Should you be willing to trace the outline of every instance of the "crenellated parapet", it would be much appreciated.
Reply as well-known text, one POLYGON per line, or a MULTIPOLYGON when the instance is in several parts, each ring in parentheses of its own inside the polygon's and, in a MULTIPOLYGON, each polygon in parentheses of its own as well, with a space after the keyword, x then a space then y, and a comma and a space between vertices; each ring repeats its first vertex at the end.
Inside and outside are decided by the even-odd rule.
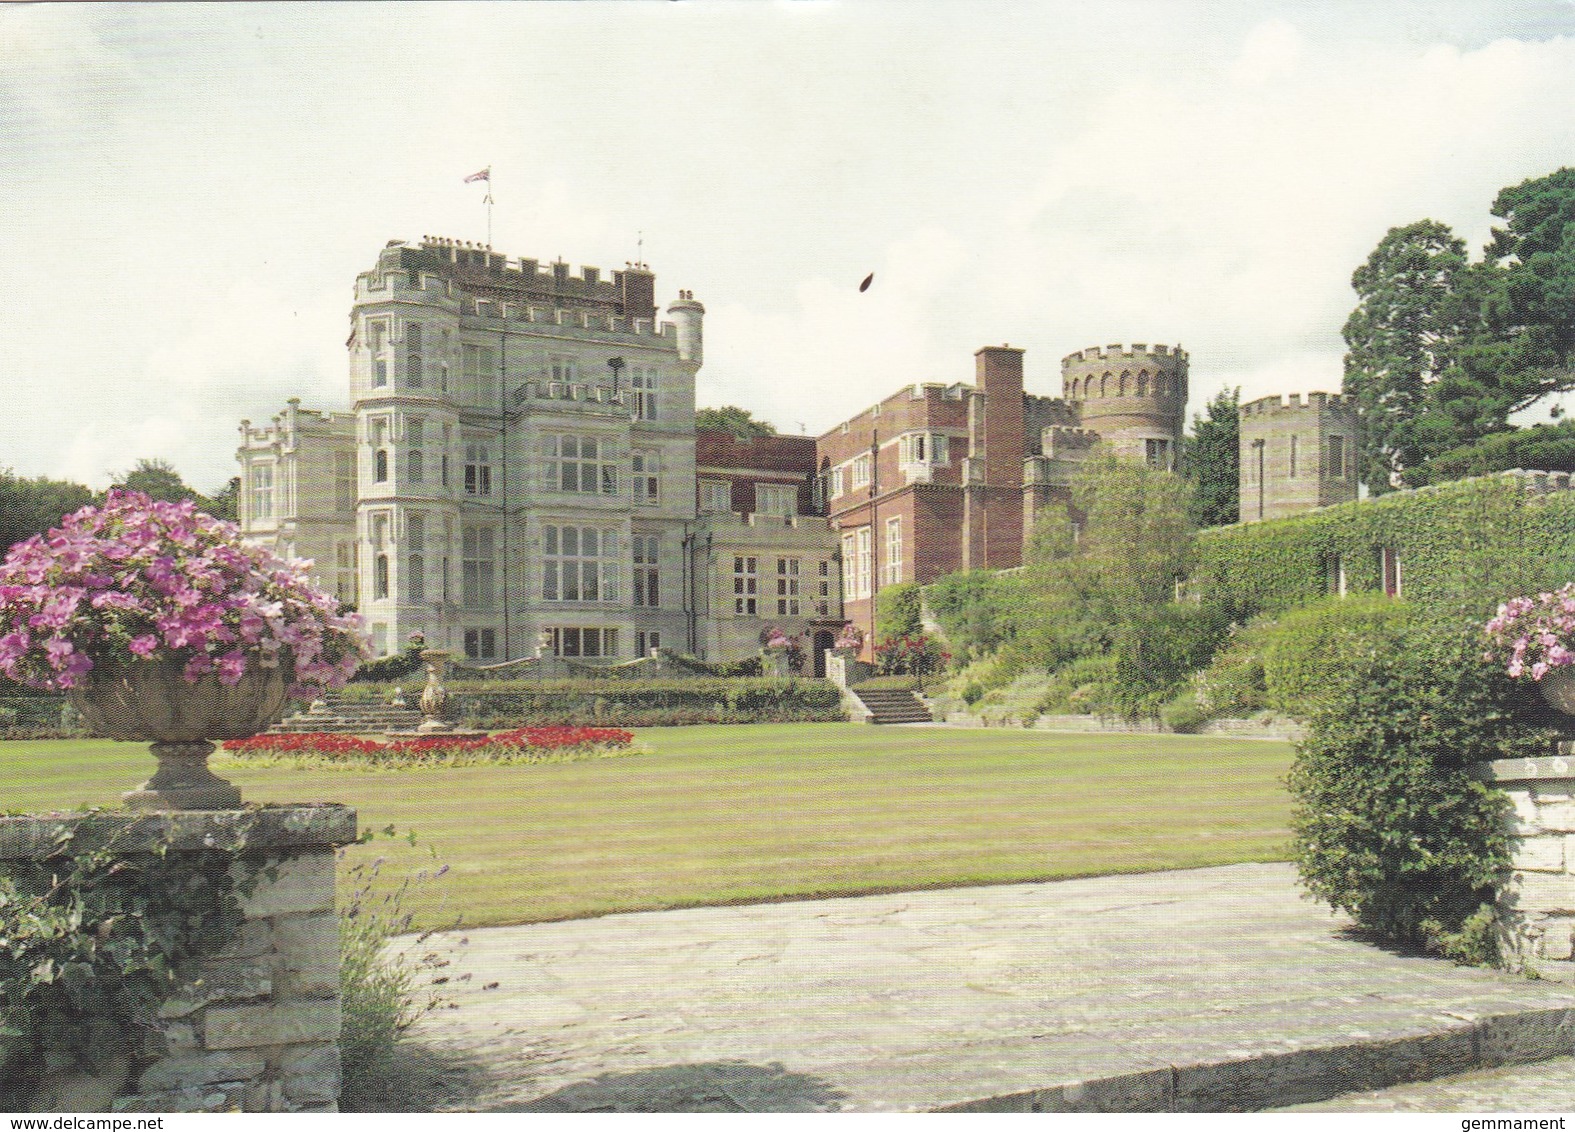
POLYGON ((1316 412, 1349 412, 1353 418, 1358 411, 1357 399, 1352 395, 1315 391, 1304 394, 1270 395, 1239 406, 1242 417, 1283 416, 1304 413, 1309 410, 1316 412))
POLYGON ((1186 403, 1187 394, 1188 355, 1179 347, 1135 343, 1130 345, 1114 344, 1104 347, 1091 347, 1068 355, 1062 359, 1063 394, 1068 400, 1083 401, 1116 398, 1186 403))

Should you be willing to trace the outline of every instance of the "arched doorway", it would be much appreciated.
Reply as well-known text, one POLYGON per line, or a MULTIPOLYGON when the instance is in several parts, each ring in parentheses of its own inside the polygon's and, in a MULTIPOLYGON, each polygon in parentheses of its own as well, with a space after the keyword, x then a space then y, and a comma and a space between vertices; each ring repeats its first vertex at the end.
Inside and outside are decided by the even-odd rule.
POLYGON ((834 635, 828 630, 823 629, 815 632, 813 636, 812 650, 813 662, 813 675, 817 678, 825 678, 827 673, 826 657, 828 652, 834 645, 834 635))

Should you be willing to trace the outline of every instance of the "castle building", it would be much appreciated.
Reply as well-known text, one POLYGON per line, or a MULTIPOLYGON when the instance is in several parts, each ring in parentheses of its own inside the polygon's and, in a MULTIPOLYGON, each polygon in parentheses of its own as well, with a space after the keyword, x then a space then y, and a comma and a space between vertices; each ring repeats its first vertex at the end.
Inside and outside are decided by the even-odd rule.
POLYGON ((1354 500, 1358 497, 1358 407, 1354 396, 1311 391, 1305 395, 1271 396, 1241 405, 1239 424, 1240 466, 1239 491, 1240 521, 1244 523, 1274 519, 1354 500))
POLYGON ((988 346, 975 353, 975 384, 918 384, 902 389, 818 438, 821 490, 840 539, 844 614, 873 637, 875 597, 883 586, 911 582, 926 583, 951 572, 1021 566, 1025 538, 1039 508, 1070 505, 1070 479, 1096 443, 1103 442, 1120 455, 1170 470, 1178 460, 1187 396, 1187 355, 1178 347, 1135 345, 1085 349, 1063 359, 1060 399, 1025 393, 1022 349, 988 346))
POLYGON ((318 413, 292 402, 269 426, 241 428, 241 522, 246 535, 316 562, 318 579, 365 614, 378 655, 399 651, 413 634, 481 663, 526 658, 541 649, 566 658, 633 659, 661 646, 697 653, 753 651, 765 626, 779 623, 790 633, 841 625, 840 593, 833 586, 805 602, 804 585, 830 571, 835 543, 824 519, 810 515, 813 452, 803 445, 744 452, 715 438, 706 439, 707 482, 697 478, 694 389, 703 358, 703 306, 683 291, 658 320, 653 276, 643 264, 612 272, 507 258, 488 248, 428 237, 417 247, 393 240, 356 282, 349 341, 350 413, 318 413), (755 589, 752 602, 720 604, 711 590, 720 576, 755 589), (778 571, 800 591, 776 602, 778 571), (713 485, 728 484, 726 506, 713 485))

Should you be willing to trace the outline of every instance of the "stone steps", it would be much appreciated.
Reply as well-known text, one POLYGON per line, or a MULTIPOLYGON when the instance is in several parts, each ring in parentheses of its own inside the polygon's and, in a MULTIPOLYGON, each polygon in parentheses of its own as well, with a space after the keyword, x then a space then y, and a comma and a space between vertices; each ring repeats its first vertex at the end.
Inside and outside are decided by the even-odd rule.
POLYGON ((913 692, 905 690, 854 691, 857 697, 872 714, 872 722, 878 724, 891 724, 925 722, 933 722, 930 711, 913 692))
POLYGON ((397 707, 393 705, 368 702, 347 702, 337 695, 329 695, 326 699, 275 724, 269 731, 276 733, 373 733, 414 730, 423 720, 420 711, 414 706, 397 707))

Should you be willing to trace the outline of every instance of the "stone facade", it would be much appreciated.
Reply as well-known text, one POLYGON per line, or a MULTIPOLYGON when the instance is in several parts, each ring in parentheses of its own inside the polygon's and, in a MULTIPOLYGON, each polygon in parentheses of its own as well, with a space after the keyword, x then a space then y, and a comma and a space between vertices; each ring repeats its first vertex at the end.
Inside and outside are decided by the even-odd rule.
MULTIPOLYGON (((694 377, 703 363, 703 305, 683 291, 658 321, 654 277, 642 264, 604 276, 597 268, 509 259, 489 249, 428 237, 417 247, 393 240, 356 282, 349 346, 350 414, 314 413, 292 403, 268 428, 241 427, 241 521, 246 535, 315 562, 318 579, 366 616, 378 655, 400 651, 412 635, 483 665, 530 657, 544 638, 555 656, 600 661, 631 660, 661 646, 726 660, 710 650, 755 637, 771 619, 762 615, 753 633, 713 632, 696 610, 692 566, 700 522, 694 377)), ((814 449, 808 440, 761 469, 756 454, 713 442, 707 451, 721 455, 731 497, 725 510, 751 513, 758 496, 786 518, 810 507, 814 449)), ((749 543, 756 558, 832 553, 834 539, 821 523, 819 548, 807 547, 806 528, 781 523, 774 541, 768 524, 751 525, 749 543)), ((831 594, 823 619, 840 625, 840 594, 831 594)))
POLYGON ((1243 405, 1240 410, 1240 521, 1251 522, 1279 518, 1357 499, 1358 491, 1358 409, 1354 396, 1313 392, 1304 395, 1271 396, 1243 405))
POLYGON ((1501 954, 1517 969, 1533 968, 1540 977, 1561 982, 1575 982, 1575 756, 1565 740, 1558 755, 1544 758, 1494 761, 1486 769, 1486 777, 1509 795, 1514 808, 1510 821, 1513 838, 1512 871, 1500 887, 1497 912, 1501 954))
POLYGON ((240 901, 245 920, 227 949, 200 960, 200 974, 163 1002, 121 1068, 137 1071, 125 1084, 79 1074, 47 1083, 38 1104, 75 1111, 150 1111, 336 1112, 340 1086, 338 1040, 340 1028, 338 921, 335 909, 336 849, 356 839, 356 811, 336 804, 239 811, 196 811, 149 814, 42 815, 0 818, 0 860, 43 857, 56 849, 63 826, 85 837, 89 822, 101 833, 110 824, 117 851, 131 853, 165 842, 171 852, 245 844, 242 869, 249 875, 271 868, 240 901))

